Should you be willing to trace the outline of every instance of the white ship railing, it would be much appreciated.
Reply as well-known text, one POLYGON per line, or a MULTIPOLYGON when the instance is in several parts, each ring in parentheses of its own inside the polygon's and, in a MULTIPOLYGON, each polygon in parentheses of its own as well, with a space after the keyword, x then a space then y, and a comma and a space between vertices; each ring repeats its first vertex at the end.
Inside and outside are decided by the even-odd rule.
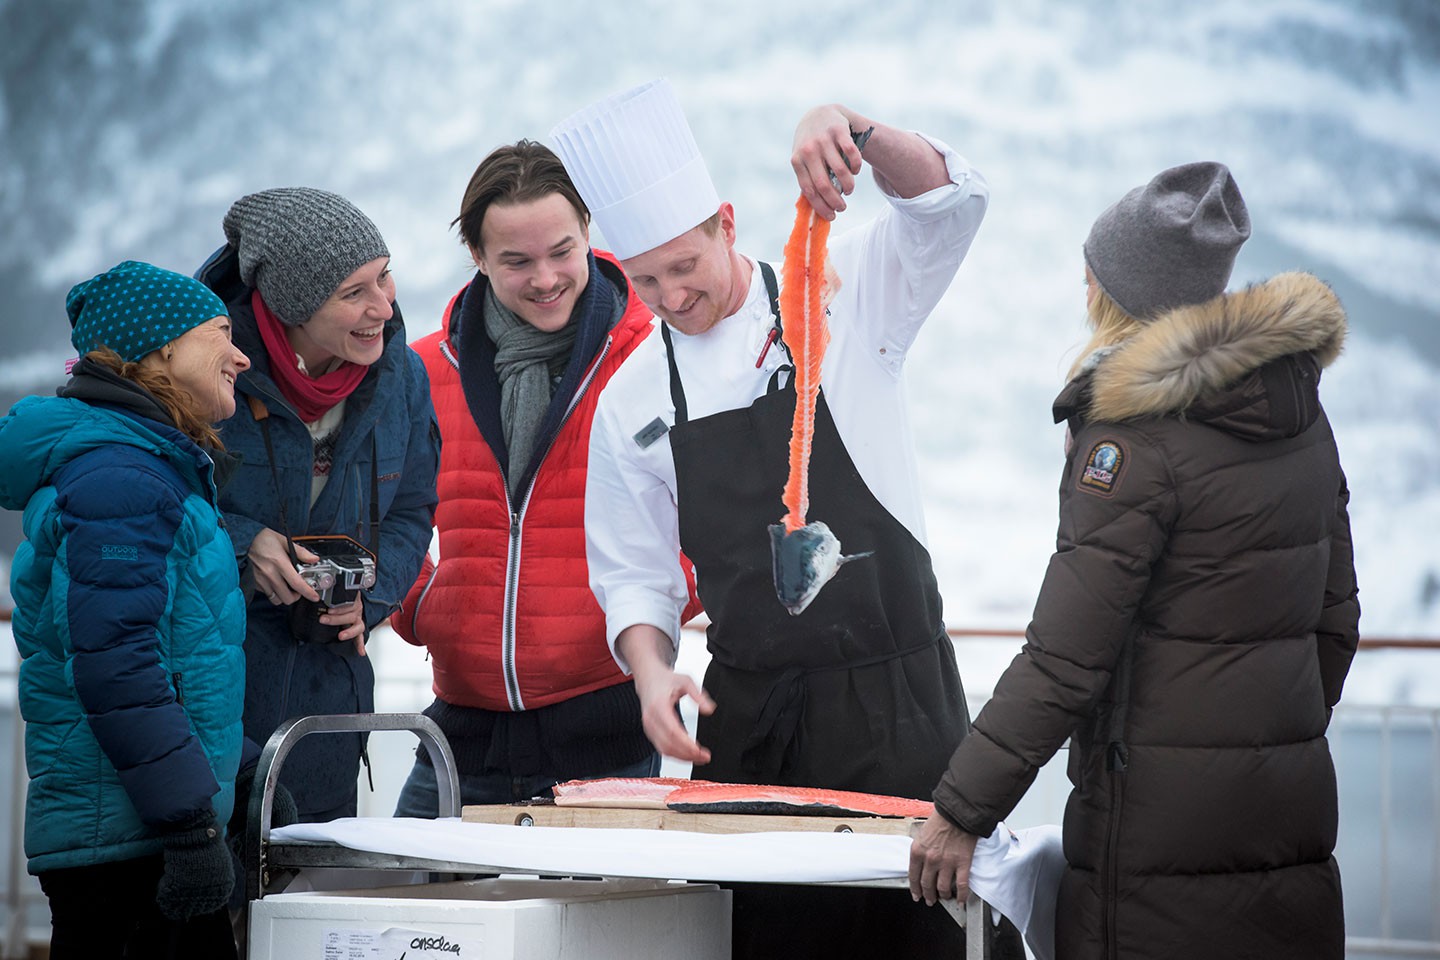
POLYGON ((1341 778, 1341 829, 1337 855, 1345 884, 1347 923, 1347 955, 1354 957, 1440 957, 1440 709, 1394 706, 1341 706, 1331 724, 1330 741, 1336 767, 1349 775, 1341 778), (1361 776, 1350 756, 1374 760, 1374 777, 1361 776), (1378 876, 1378 887, 1372 892, 1353 878, 1378 876))

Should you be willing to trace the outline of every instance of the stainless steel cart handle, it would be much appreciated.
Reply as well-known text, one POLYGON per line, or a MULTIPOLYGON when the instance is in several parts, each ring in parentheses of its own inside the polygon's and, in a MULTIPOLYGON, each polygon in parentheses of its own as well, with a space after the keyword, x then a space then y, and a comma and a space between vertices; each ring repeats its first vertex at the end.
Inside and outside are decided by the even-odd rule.
POLYGON ((440 816, 457 817, 462 813, 457 767, 446 737, 433 720, 419 713, 378 714, 333 714, 295 718, 282 723, 269 738, 258 761, 254 783, 249 799, 245 856, 247 900, 258 899, 266 885, 266 850, 270 840, 274 793, 285 758, 299 740, 313 733, 345 733, 402 730, 414 732, 428 752, 436 776, 440 816))

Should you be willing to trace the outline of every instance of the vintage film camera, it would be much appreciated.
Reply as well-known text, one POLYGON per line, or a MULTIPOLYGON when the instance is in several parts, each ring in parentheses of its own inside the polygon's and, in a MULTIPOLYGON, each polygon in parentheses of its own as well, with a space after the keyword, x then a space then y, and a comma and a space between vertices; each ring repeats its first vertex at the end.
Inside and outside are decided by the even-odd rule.
POLYGON ((297 573, 320 595, 319 603, 300 598, 290 606, 290 628, 297 641, 309 643, 337 643, 340 628, 320 623, 319 619, 329 608, 345 606, 358 599, 361 593, 373 587, 376 581, 376 559, 373 553, 351 537, 340 535, 294 537, 293 543, 304 547, 318 557, 314 563, 296 562, 297 573))

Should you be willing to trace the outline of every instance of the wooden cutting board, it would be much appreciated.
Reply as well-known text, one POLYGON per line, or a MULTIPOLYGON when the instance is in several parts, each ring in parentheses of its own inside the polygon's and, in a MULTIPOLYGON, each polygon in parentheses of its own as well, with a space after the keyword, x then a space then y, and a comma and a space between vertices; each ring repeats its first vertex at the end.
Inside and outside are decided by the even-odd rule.
POLYGON ((657 809, 562 807, 551 804, 507 804, 503 805, 471 805, 462 808, 462 821, 468 822, 530 826, 673 830, 717 834, 769 832, 843 832, 911 836, 913 827, 924 821, 914 818, 888 818, 857 816, 791 816, 751 814, 689 813, 657 809))

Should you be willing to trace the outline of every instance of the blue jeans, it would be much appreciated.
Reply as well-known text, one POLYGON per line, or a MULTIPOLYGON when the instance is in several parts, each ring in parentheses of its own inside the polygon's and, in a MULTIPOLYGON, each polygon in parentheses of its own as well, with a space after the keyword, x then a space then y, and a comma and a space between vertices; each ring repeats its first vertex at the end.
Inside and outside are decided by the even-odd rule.
MULTIPOLYGON (((530 776, 516 777, 501 773, 487 774, 461 774, 459 778, 462 805, 502 804, 521 801, 540 796, 549 796, 551 788, 559 781, 553 776, 530 776)), ((417 760, 399 796, 394 817, 436 818, 439 805, 437 779, 434 767, 417 760)), ((658 776, 661 762, 658 754, 653 753, 650 757, 638 763, 610 772, 598 774, 593 778, 610 777, 643 778, 658 776)))

